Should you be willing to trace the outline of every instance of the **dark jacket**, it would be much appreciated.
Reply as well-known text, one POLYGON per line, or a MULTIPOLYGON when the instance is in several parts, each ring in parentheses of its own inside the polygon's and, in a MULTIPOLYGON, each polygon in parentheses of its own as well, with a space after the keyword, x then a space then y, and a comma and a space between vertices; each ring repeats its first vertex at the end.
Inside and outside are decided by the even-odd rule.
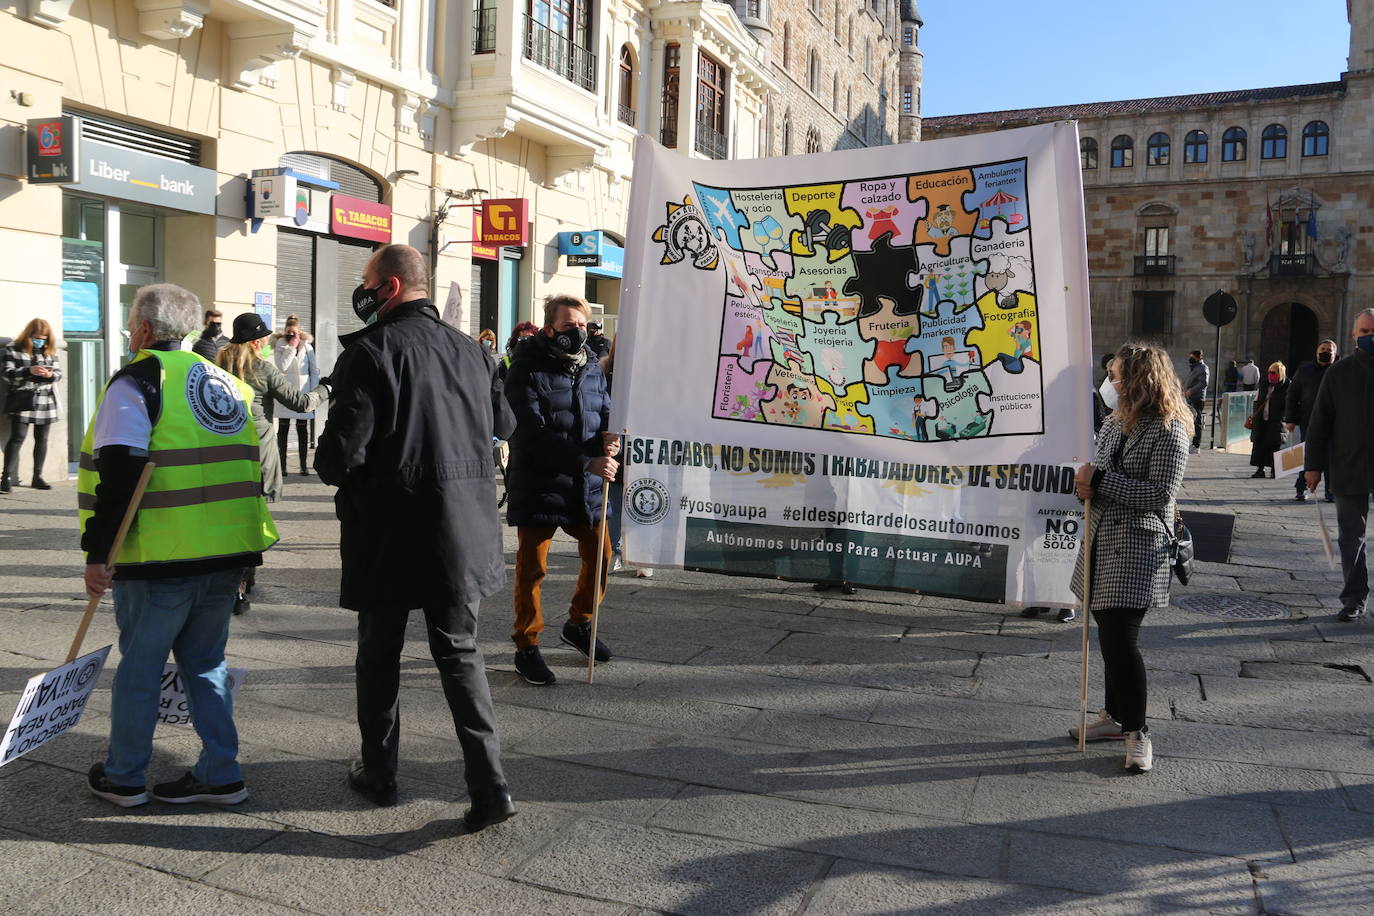
POLYGON ((260 460, 263 476, 263 492, 270 503, 280 497, 283 485, 283 470, 276 440, 276 430, 273 422, 274 402, 279 402, 291 410, 301 413, 314 411, 326 401, 327 391, 321 384, 308 392, 292 386, 281 371, 270 361, 259 359, 256 366, 257 375, 244 380, 253 390, 252 415, 260 443, 260 460))
POLYGON ((356 610, 405 610, 473 602, 499 591, 505 579, 501 531, 496 503, 492 439, 509 435, 512 423, 493 364, 475 340, 443 323, 428 299, 397 304, 370 326, 340 339, 345 345, 332 375, 333 396, 327 422, 319 438, 314 466, 324 482, 339 487, 334 501, 341 526, 341 606, 356 610))
POLYGON ((1292 423, 1304 428, 1308 425, 1321 381, 1330 366, 1310 361, 1300 365, 1291 378, 1283 420, 1287 423, 1292 423))
POLYGON ((516 428, 510 439, 508 524, 512 526, 568 526, 597 523, 601 513, 602 479, 585 471, 588 460, 605 455, 600 433, 609 430, 610 398, 605 376, 589 350, 587 364, 570 375, 544 342, 549 339, 541 333, 532 342, 517 347, 505 383, 505 394, 515 414, 516 428))
POLYGON ((192 351, 213 363, 219 350, 230 342, 230 338, 221 334, 214 338, 200 337, 192 345, 192 351))
POLYGON ((1374 359, 1360 349, 1333 364, 1324 374, 1307 428, 1305 470, 1325 470, 1333 493, 1337 495, 1357 495, 1370 493, 1374 486, 1374 453, 1371 441, 1374 429, 1374 359))
POLYGON ((1266 377, 1260 382, 1252 418, 1251 439, 1252 443, 1251 466, 1262 468, 1274 466, 1274 453, 1283 447, 1285 433, 1283 417, 1291 382, 1287 379, 1273 386, 1266 377), (1272 398, 1269 402, 1268 419, 1263 418, 1266 400, 1270 398, 1272 390, 1272 398))

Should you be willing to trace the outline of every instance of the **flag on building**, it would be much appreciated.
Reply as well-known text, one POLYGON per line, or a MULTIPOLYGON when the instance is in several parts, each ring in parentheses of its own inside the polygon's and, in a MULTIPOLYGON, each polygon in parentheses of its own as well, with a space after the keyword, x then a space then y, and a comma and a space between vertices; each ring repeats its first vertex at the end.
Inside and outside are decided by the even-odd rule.
POLYGON ((1273 208, 1266 194, 1266 207, 1267 211, 1266 228, 1266 242, 1268 247, 1272 248, 1274 240, 1273 233, 1273 208))
POLYGON ((1318 238, 1318 234, 1317 223, 1315 213, 1314 199, 1309 202, 1309 211, 1306 224, 1306 233, 1308 237, 1314 240, 1318 238))

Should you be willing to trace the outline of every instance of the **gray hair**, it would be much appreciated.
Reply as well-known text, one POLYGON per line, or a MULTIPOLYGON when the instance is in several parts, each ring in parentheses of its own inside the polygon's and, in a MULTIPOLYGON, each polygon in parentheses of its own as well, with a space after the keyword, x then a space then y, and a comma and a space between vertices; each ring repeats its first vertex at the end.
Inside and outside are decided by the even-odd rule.
POLYGON ((1357 323, 1361 317, 1374 316, 1374 307, 1364 309, 1354 315, 1353 323, 1357 323))
POLYGON ((148 321, 157 340, 180 340, 201 327, 201 306, 197 296, 176 284, 162 283, 145 286, 136 291, 131 311, 137 321, 148 321))

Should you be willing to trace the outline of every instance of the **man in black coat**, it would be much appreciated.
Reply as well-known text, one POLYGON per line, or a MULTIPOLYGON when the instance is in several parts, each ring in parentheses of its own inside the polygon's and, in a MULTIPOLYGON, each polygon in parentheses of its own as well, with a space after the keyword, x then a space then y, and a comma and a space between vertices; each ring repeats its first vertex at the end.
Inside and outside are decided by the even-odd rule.
POLYGON ((500 761, 500 748, 483 658, 475 638, 479 601, 504 585, 504 560, 494 481, 492 438, 508 436, 513 424, 492 362, 473 339, 443 323, 426 294, 428 281, 424 257, 409 245, 387 245, 373 254, 353 295, 354 311, 370 326, 342 338, 345 347, 333 374, 334 395, 314 463, 322 481, 339 488, 335 498, 341 533, 341 606, 358 611, 357 700, 362 756, 350 767, 349 785, 379 805, 395 804, 399 737, 399 663, 410 609, 424 610, 431 650, 463 751, 466 781, 472 805, 463 818, 471 831, 504 820, 515 813, 500 761))
POLYGON ((603 483, 615 478, 620 439, 609 431, 610 398, 606 378, 587 344, 588 304, 575 296, 559 295, 545 299, 543 329, 515 350, 505 381, 505 394, 515 414, 516 426, 510 440, 508 524, 519 529, 514 589, 516 669, 529 684, 550 685, 557 680, 540 653, 539 636, 544 626, 540 589, 547 572, 547 552, 559 528, 577 540, 581 566, 567 621, 561 630, 562 641, 599 662, 610 660, 611 652, 599 639, 591 646, 590 624, 598 589, 604 590, 611 552, 609 538, 599 539, 603 483), (603 561, 597 571, 598 553, 603 561))
POLYGON ((1344 584, 1340 597, 1342 608, 1337 619, 1350 622, 1364 615, 1369 592, 1365 539, 1367 518, 1374 477, 1374 390, 1374 308, 1367 308, 1357 314, 1352 335, 1356 345, 1353 354, 1330 367, 1321 382, 1307 429, 1304 470, 1308 489, 1314 492, 1324 470, 1335 498, 1344 584))
POLYGON ((205 324, 198 338, 192 346, 194 352, 213 363, 220 349, 230 342, 230 338, 222 334, 222 313, 218 310, 210 309, 205 311, 204 316, 205 324))
MULTIPOLYGON (((1289 433, 1296 433, 1296 439, 1293 444, 1306 441, 1308 426, 1321 381, 1330 365, 1337 359, 1337 344, 1330 339, 1321 341, 1317 348, 1314 361, 1305 362, 1296 369, 1291 378, 1284 415, 1285 426, 1289 433)), ((1303 502, 1308 498, 1305 477, 1298 474, 1296 481, 1296 499, 1303 502)), ((1335 502, 1328 479, 1325 492, 1326 502, 1335 502)))
POLYGON ((610 349, 610 342, 603 332, 603 325, 599 320, 588 321, 587 329, 588 337, 587 345, 592 352, 594 357, 599 360, 609 355, 610 349))

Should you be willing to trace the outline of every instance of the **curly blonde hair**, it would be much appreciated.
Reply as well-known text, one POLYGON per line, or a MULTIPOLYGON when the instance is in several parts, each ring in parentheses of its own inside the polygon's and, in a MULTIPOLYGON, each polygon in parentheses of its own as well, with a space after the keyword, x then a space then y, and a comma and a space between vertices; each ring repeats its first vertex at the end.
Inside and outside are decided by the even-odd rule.
POLYGON ((230 342, 219 350, 214 361, 217 365, 249 384, 259 380, 259 365, 267 365, 253 346, 253 342, 239 344, 230 342))
POLYGON ((1160 347, 1144 344, 1127 344, 1118 351, 1116 358, 1119 364, 1120 386, 1118 404, 1111 417, 1128 436, 1140 420, 1150 416, 1159 416, 1166 425, 1175 420, 1182 423, 1187 434, 1191 436, 1193 429, 1193 413, 1187 403, 1167 352, 1160 347))

